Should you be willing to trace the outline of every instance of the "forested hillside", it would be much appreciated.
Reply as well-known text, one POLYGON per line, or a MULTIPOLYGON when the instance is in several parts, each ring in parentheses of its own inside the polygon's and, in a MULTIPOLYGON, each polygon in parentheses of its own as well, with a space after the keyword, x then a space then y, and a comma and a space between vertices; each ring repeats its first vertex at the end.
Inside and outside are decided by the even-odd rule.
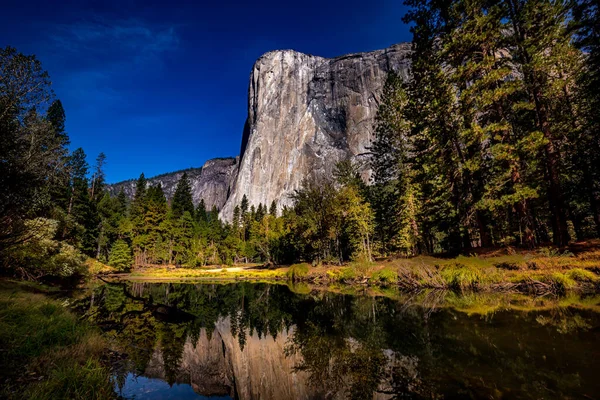
POLYGON ((160 185, 148 185, 143 175, 137 180, 134 198, 130 202, 123 192, 112 198, 105 189, 103 167, 106 158, 101 153, 91 169, 82 148, 69 152, 63 106, 52 94, 49 77, 35 57, 22 55, 9 46, 0 52, 0 255, 4 270, 31 278, 47 274, 69 275, 78 272, 86 255, 123 270, 135 265, 174 264, 192 266, 239 262, 290 263, 298 261, 339 263, 349 260, 367 261, 381 256, 468 253, 473 249, 506 246, 530 248, 552 244, 561 248, 573 241, 600 236, 600 139, 599 10, 596 3, 534 0, 448 1, 407 0, 411 10, 405 17, 413 32, 410 80, 389 74, 380 103, 369 162, 373 173, 373 182, 363 182, 358 171, 363 167, 348 160, 337 164, 333 176, 306 181, 293 195, 291 208, 270 204, 250 204, 245 196, 235 207, 231 224, 219 220, 217 207, 207 210, 202 202, 195 208, 187 174, 182 174, 172 198, 167 199, 160 185))

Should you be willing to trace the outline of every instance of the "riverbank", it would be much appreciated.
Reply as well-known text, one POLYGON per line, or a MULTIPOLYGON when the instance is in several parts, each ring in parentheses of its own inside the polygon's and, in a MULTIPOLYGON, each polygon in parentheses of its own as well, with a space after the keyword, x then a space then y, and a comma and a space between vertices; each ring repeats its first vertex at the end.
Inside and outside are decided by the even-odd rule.
POLYGON ((140 281, 187 280, 235 280, 304 282, 325 285, 335 283, 373 287, 389 287, 403 290, 436 289, 491 291, 512 291, 537 294, 550 293, 560 294, 572 290, 590 292, 600 292, 600 250, 596 244, 576 252, 547 249, 509 254, 506 250, 477 255, 448 258, 421 256, 412 258, 388 260, 370 263, 351 263, 342 266, 328 265, 312 266, 306 263, 272 268, 257 266, 210 267, 198 269, 169 267, 138 269, 129 274, 118 276, 125 279, 140 281))
POLYGON ((89 399, 102 400, 115 398, 110 376, 110 370, 103 361, 108 345, 96 329, 80 320, 59 301, 51 298, 52 289, 35 284, 0 280, 0 380, 1 384, 0 398, 13 399, 89 399))

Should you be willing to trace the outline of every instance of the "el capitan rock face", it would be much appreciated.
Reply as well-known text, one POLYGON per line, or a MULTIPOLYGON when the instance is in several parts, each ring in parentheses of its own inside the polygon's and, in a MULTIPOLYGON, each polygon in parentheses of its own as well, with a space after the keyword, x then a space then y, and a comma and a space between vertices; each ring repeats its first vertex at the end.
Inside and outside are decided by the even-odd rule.
MULTIPOLYGON (((242 136, 241 154, 238 158, 208 160, 202 169, 188 169, 195 204, 203 198, 209 210, 214 204, 220 211, 220 218, 231 222, 235 206, 240 204, 245 193, 251 205, 278 203, 278 207, 291 204, 290 193, 299 188, 304 178, 331 175, 337 161, 351 157, 363 165, 361 172, 365 180, 370 179, 370 171, 366 164, 368 148, 373 139, 376 114, 384 83, 389 72, 394 71, 407 80, 409 73, 410 43, 404 43, 373 52, 352 54, 330 59, 305 54, 290 50, 274 51, 265 54, 256 61, 250 76, 247 119, 242 136)), ((148 179, 150 184, 161 183, 167 198, 171 198, 182 171, 148 179)), ((135 179, 110 186, 111 193, 116 195, 122 187, 131 199, 135 190, 135 179)))
MULTIPOLYGON (((295 369, 304 361, 299 353, 289 354, 285 351, 295 333, 295 326, 283 330, 275 337, 267 334, 262 336, 255 332, 246 331, 246 345, 241 346, 237 337, 231 333, 231 319, 227 317, 218 320, 210 337, 203 327, 196 341, 187 338, 177 365, 171 365, 170 370, 175 376, 168 376, 163 352, 161 346, 156 346, 148 364, 143 372, 146 377, 167 380, 171 378, 173 382, 190 384, 194 391, 203 396, 228 396, 235 399, 264 400, 296 399, 303 400, 329 399, 341 400, 349 397, 349 387, 344 386, 336 388, 324 386, 310 379, 310 372, 295 369)), ((372 400, 389 400, 393 396, 382 392, 392 390, 391 379, 384 379, 381 383, 379 391, 373 394, 372 400)), ((387 361, 383 367, 390 370, 396 365, 393 352, 386 350, 387 361)))
MULTIPOLYGON (((219 158, 206 161, 202 168, 192 168, 187 170, 164 174, 154 177, 148 179, 148 186, 161 184, 167 198, 168 199, 172 198, 179 180, 185 171, 187 172, 191 186, 194 204, 197 205, 203 198, 208 210, 215 206, 220 210, 223 206, 227 198, 230 188, 237 173, 237 169, 238 157, 234 158, 219 158)), ((109 192, 116 197, 122 188, 128 198, 132 199, 135 193, 136 180, 130 180, 118 183, 109 186, 109 192)))
MULTIPOLYGON (((268 52, 256 61, 250 77, 248 115, 243 135, 239 169, 229 197, 221 213, 222 219, 231 220, 234 207, 240 203, 245 193, 251 205, 270 204, 274 199, 279 206, 291 204, 290 194, 301 185, 302 180, 307 177, 331 174, 337 161, 350 157, 359 161, 364 160, 373 137, 374 121, 383 87, 388 72, 393 71, 408 79, 410 44, 398 44, 387 49, 366 53, 352 54, 331 59, 308 55, 289 50, 268 52)), ((365 165, 362 176, 368 180, 370 172, 365 165)))

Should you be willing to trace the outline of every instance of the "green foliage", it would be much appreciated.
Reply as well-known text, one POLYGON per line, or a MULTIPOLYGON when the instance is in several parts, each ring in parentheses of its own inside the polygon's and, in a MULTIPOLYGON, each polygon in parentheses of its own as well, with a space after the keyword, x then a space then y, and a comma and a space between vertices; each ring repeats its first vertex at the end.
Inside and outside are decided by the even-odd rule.
POLYGON ((573 253, 566 250, 562 252, 557 248, 543 247, 538 250, 539 254, 545 257, 553 258, 558 257, 573 257, 574 255, 573 253))
POLYGON ((441 268, 441 275, 449 287, 460 289, 476 288, 477 285, 483 280, 484 276, 480 269, 472 265, 467 265, 457 262, 446 265, 441 268))
POLYGON ((42 295, 29 293, 24 287, 3 281, 0 285, 0 341, 2 349, 0 353, 0 374, 6 383, 0 391, 0 396, 9 399, 112 399, 114 394, 110 378, 110 371, 100 363, 100 357, 105 348, 105 343, 91 328, 65 309, 58 301, 49 299, 42 295), (17 383, 24 370, 43 377, 43 381, 30 380, 29 384, 17 383))
MULTIPOLYGON (((573 45, 578 37, 580 46, 594 49, 593 33, 598 11, 590 2, 500 1, 467 1, 433 2, 422 0, 411 0, 405 22, 413 23, 412 79, 407 87, 409 101, 398 99, 395 103, 403 118, 411 122, 408 132, 391 138, 406 137, 408 174, 413 184, 414 204, 427 205, 399 226, 414 226, 418 245, 430 253, 437 249, 448 252, 466 251, 473 246, 489 247, 495 244, 508 244, 532 247, 552 240, 561 248, 569 242, 569 223, 579 240, 590 233, 589 220, 599 226, 598 205, 598 177, 590 162, 597 159, 598 140, 590 135, 593 117, 583 111, 597 95, 583 89, 598 69, 584 70, 584 55, 573 45)), ((391 160, 399 152, 389 145, 381 147, 386 158, 391 160)), ((389 126, 392 122, 385 98, 381 115, 389 126)), ((379 153, 373 162, 377 165, 385 160, 379 153)), ((383 210, 391 213, 393 201, 383 210)), ((380 191, 378 199, 385 199, 385 191, 380 191)), ((402 191, 391 197, 398 200, 402 191)))
POLYGON ((172 217, 176 219, 181 217, 187 211, 192 217, 194 214, 194 207, 192 197, 191 188, 187 173, 185 171, 178 182, 172 201, 171 208, 172 213, 172 217))
POLYGON ((597 275, 590 271, 580 268, 575 268, 570 270, 566 273, 567 277, 577 282, 581 282, 594 283, 600 280, 597 275))
POLYGON ((19 271, 24 278, 38 278, 44 275, 66 277, 85 274, 85 268, 84 264, 86 257, 75 248, 67 243, 55 240, 59 221, 41 218, 24 221, 25 229, 24 234, 28 237, 20 244, 12 247, 6 254, 7 259, 19 267, 19 271))
POLYGON ((370 279, 371 282, 384 286, 395 285, 398 279, 398 273, 392 269, 386 268, 377 271, 373 273, 370 279))
POLYGON ((132 259, 131 250, 128 244, 123 240, 117 240, 112 246, 109 257, 108 264, 113 267, 119 271, 125 271, 129 269, 132 265, 132 259))
POLYGON ((305 263, 300 263, 302 264, 295 264, 289 267, 289 269, 286 274, 289 280, 294 281, 300 280, 301 279, 307 275, 308 275, 310 267, 309 265, 305 263))

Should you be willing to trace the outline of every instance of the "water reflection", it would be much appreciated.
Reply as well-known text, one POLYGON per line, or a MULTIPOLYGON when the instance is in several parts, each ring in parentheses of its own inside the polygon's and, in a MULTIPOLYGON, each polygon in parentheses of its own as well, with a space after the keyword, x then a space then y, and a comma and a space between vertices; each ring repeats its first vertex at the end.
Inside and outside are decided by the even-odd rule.
MULTIPOLYGON (((582 298, 534 299, 521 296, 471 294, 467 295, 439 292, 372 297, 340 294, 304 288, 301 295, 285 286, 262 284, 165 284, 127 283, 100 285, 85 299, 78 302, 77 307, 112 336, 126 358, 117 377, 117 386, 125 398, 136 385, 130 381, 135 376, 161 380, 179 391, 184 383, 197 394, 213 398, 270 399, 296 398, 365 399, 508 398, 597 398, 600 394, 600 381, 596 376, 600 368, 600 300, 595 297, 582 298)), ((152 398, 137 394, 136 399, 152 398)))

